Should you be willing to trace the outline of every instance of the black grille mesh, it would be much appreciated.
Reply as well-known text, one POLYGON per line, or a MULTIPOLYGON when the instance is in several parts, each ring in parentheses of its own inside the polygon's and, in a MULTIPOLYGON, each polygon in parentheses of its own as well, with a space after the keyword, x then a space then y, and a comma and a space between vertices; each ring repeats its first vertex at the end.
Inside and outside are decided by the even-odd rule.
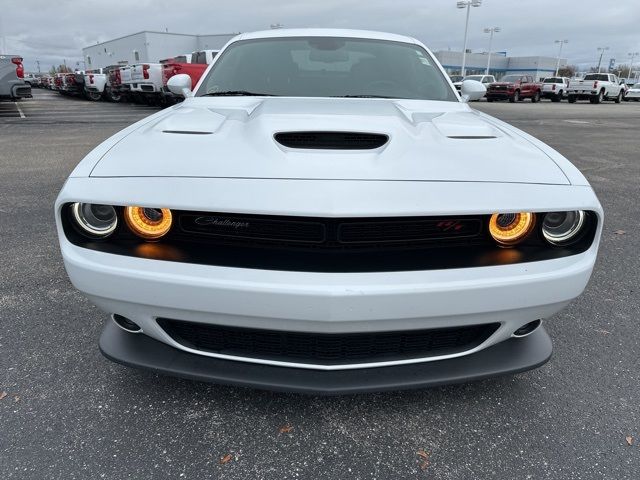
POLYGON ((477 217, 412 217, 389 219, 342 219, 248 215, 237 215, 220 213, 212 214, 189 212, 177 212, 181 228, 184 233, 239 240, 251 240, 267 242, 280 245, 300 243, 309 244, 317 244, 327 248, 333 245, 355 246, 377 244, 435 242, 445 240, 453 243, 480 236, 482 232, 482 220, 477 217))
POLYGON ((379 148, 388 142, 388 135, 378 134, 350 132, 283 132, 275 134, 275 140, 279 143, 289 148, 306 149, 324 149, 347 150, 363 150, 379 148))
POLYGON ((202 351, 253 358, 314 364, 331 365, 363 363, 435 356, 467 351, 479 345, 498 329, 498 323, 450 328, 406 331, 336 334, 303 333, 211 325, 167 319, 157 319, 160 326, 177 342, 190 348, 202 351))

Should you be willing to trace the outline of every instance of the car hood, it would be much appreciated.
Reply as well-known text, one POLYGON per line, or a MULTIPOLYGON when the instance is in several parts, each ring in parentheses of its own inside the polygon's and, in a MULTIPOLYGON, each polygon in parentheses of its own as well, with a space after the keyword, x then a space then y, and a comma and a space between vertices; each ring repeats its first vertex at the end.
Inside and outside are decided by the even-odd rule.
POLYGON ((501 86, 515 86, 515 84, 510 82, 494 82, 490 84, 490 87, 501 86))
POLYGON ((109 148, 92 170, 91 177, 187 177, 355 180, 444 181, 568 184, 567 178, 551 158, 514 128, 510 128, 457 102, 406 101, 371 99, 312 99, 239 97, 223 98, 201 98, 188 100, 163 115, 147 120, 109 148), (388 136, 388 141, 382 147, 361 150, 289 148, 277 142, 273 135, 283 132, 305 132, 309 131, 373 133, 388 136))

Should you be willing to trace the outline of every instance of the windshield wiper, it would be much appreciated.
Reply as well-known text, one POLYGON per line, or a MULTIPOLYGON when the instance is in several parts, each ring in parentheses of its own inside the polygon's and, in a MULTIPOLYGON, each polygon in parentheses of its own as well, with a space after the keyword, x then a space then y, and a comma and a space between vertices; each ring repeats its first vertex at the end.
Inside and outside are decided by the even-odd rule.
POLYGON ((235 91, 230 91, 210 92, 203 95, 204 96, 277 96, 272 94, 259 93, 242 90, 237 90, 235 91))
POLYGON ((342 95, 332 96, 335 98, 382 98, 386 99, 395 98, 393 97, 386 96, 380 95, 371 95, 361 94, 359 95, 342 95))

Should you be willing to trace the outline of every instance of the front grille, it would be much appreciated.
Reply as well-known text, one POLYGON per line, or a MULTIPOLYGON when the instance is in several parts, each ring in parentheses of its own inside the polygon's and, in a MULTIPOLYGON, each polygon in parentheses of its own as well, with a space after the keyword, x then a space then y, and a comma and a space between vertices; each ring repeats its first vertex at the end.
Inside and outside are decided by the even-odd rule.
POLYGON ((388 135, 378 134, 350 132, 283 132, 275 134, 274 138, 277 142, 289 148, 304 149, 321 149, 344 150, 365 150, 378 148, 384 145, 388 140, 388 135))
POLYGON ((366 222, 368 221, 348 222, 340 224, 338 232, 338 240, 343 243, 417 242, 431 240, 472 237, 480 233, 482 225, 478 219, 467 219, 463 220, 453 219, 442 219, 440 220, 408 220, 380 221, 366 222))
POLYGON ((276 217, 262 216, 264 217, 221 214, 194 214, 188 213, 180 215, 180 225, 183 231, 196 234, 247 240, 260 240, 276 242, 322 243, 325 239, 325 225, 320 222, 307 219, 287 220, 276 217))
POLYGON ((182 345, 199 351, 257 359, 323 365, 343 365, 422 358, 465 352, 478 346, 490 337, 498 328, 498 323, 460 327, 406 331, 336 334, 308 333, 256 329, 211 325, 168 319, 158 319, 159 324, 171 338, 182 345))
POLYGON ((376 245, 382 245, 387 248, 409 244, 432 243, 443 241, 449 244, 464 242, 481 235, 482 231, 482 220, 478 217, 429 217, 336 219, 305 217, 290 217, 201 213, 195 212, 178 212, 179 224, 183 233, 195 237, 205 237, 222 240, 227 239, 236 242, 258 242, 275 246, 316 245, 322 248, 355 248, 376 245))

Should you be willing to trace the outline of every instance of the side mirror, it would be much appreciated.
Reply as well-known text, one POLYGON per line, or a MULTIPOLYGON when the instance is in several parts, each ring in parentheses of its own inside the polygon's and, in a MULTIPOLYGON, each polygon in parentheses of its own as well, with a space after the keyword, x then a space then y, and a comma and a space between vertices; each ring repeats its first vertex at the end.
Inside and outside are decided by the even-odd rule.
POLYGON ((170 77, 166 85, 173 94, 178 95, 185 97, 189 97, 193 95, 192 88, 192 82, 190 76, 186 74, 178 74, 170 77))
POLYGON ((462 82, 461 95, 463 102, 475 101, 480 99, 485 96, 487 90, 485 86, 480 82, 473 80, 466 80, 462 82))

